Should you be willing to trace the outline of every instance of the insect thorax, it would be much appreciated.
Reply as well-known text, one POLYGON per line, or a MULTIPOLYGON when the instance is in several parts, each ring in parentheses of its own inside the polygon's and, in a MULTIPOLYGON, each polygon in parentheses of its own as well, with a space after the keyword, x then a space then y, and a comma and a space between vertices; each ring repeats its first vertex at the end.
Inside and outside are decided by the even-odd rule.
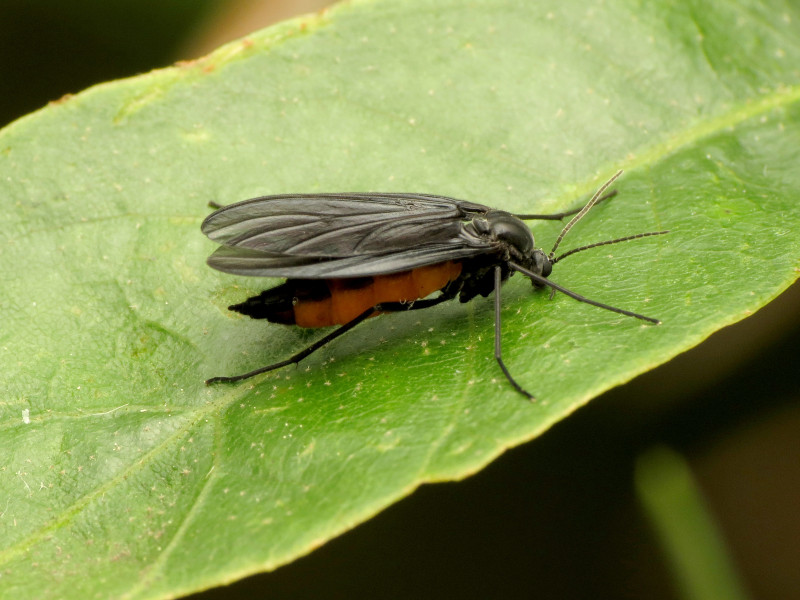
POLYGON ((500 265, 502 281, 507 280, 511 272, 504 258, 490 255, 483 255, 478 257, 463 261, 462 272, 458 280, 453 282, 459 292, 459 302, 464 303, 468 302, 478 295, 486 297, 494 290, 494 268, 500 265))
POLYGON ((534 248, 534 239, 532 233, 525 223, 508 212, 496 210, 491 210, 481 217, 473 219, 472 224, 479 235, 506 249, 510 259, 523 260, 530 255, 534 248))

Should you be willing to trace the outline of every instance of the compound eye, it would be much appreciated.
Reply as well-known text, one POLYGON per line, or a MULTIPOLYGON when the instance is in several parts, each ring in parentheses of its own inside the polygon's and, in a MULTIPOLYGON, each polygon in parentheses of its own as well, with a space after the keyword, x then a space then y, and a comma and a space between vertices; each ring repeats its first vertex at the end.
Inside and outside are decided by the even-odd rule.
MULTIPOLYGON (((531 258, 529 268, 532 272, 546 278, 552 273, 552 263, 545 253, 540 250, 533 250, 531 258)), ((543 284, 531 279, 532 284, 536 288, 540 288, 545 284, 543 284)))
POLYGON ((540 270, 540 272, 543 277, 547 277, 551 274, 553 266, 551 260, 541 251, 536 253, 537 266, 540 270))

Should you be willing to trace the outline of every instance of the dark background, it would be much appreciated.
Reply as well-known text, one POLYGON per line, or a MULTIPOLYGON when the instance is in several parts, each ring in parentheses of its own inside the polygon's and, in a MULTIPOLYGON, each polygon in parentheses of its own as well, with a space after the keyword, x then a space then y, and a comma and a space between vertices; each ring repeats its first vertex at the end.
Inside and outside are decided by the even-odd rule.
MULTIPOLYGON (((727 543, 738 571, 753 599, 800 599, 800 335, 800 289, 797 285, 752 318, 714 334, 710 340, 666 365, 596 399, 533 442, 510 451, 480 473, 462 482, 426 486, 365 524, 285 568, 194 596, 206 600, 226 598, 580 598, 593 597, 670 599, 678 597, 669 569, 633 489, 635 458, 656 445, 666 445, 685 456, 727 543)), ((0 119, 2 125, 61 97, 102 81, 125 77, 207 53, 217 46, 280 19, 321 8, 326 1, 117 0, 112 3, 99 0, 7 0, 0 7, 0 119)))

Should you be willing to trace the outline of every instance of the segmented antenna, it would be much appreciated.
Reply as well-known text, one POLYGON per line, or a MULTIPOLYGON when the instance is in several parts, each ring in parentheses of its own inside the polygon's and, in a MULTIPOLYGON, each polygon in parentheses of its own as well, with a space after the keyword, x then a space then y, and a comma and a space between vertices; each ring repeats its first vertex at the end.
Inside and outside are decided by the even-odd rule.
POLYGON ((563 229, 557 239, 550 253, 548 258, 552 261, 556 250, 565 236, 569 231, 598 201, 608 187, 624 172, 620 169, 616 174, 611 177, 607 182, 600 187, 590 200, 568 223, 563 229))
POLYGON ((669 233, 669 229, 663 231, 642 233, 615 239, 598 242, 573 249, 566 252, 555 258, 550 257, 551 263, 555 264, 559 261, 568 256, 584 250, 617 243, 624 242, 641 238, 665 234, 669 233))

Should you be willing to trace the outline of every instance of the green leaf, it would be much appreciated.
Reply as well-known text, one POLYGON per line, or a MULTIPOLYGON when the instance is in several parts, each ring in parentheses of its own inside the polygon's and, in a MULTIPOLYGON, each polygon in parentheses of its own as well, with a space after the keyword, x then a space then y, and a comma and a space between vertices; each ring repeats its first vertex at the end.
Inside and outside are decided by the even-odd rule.
MULTIPOLYGON (((788 2, 671 3, 475 1, 376 0, 347 3, 332 11, 265 30, 195 62, 100 86, 24 118, 0 132, 0 192, 3 226, 0 232, 0 365, 0 593, 39 598, 169 598, 284 564, 370 517, 423 483, 466 477, 509 447, 531 439, 596 395, 692 347, 716 330, 751 314, 796 280, 800 255, 797 152, 800 142, 800 9, 788 2), (538 290, 517 276, 503 288, 504 361, 538 402, 530 404, 509 388, 493 358, 492 298, 370 320, 300 364, 235 386, 205 388, 204 378, 248 370, 289 356, 321 334, 239 318, 225 308, 275 282, 213 273, 203 262, 214 246, 198 232, 209 200, 227 203, 274 192, 414 191, 454 196, 518 212, 545 212, 576 206, 617 168, 625 168, 617 198, 597 208, 568 235, 564 249, 613 237, 669 228, 670 234, 577 254, 558 264, 551 280, 594 299, 663 319, 656 327, 538 290)), ((534 223, 537 243, 549 250, 561 225, 534 223)))
POLYGON ((681 597, 690 600, 715 600, 722 598, 733 600, 744 600, 749 597, 745 592, 721 533, 692 474, 689 466, 678 453, 665 447, 656 447, 648 450, 638 458, 635 473, 636 489, 639 501, 647 514, 664 553, 667 557, 681 597))

